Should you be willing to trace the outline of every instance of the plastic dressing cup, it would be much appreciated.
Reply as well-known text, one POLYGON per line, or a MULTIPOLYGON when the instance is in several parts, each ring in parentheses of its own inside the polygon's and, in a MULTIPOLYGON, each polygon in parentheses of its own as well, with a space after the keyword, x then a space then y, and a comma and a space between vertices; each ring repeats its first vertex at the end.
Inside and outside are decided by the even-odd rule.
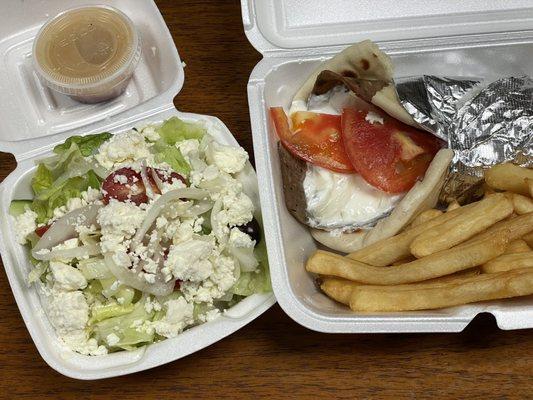
POLYGON ((141 37, 130 19, 120 11, 110 6, 87 6, 64 11, 48 21, 39 31, 33 45, 34 66, 42 82, 55 91, 65 94, 78 101, 86 103, 96 103, 111 99, 123 93, 141 57, 141 37))

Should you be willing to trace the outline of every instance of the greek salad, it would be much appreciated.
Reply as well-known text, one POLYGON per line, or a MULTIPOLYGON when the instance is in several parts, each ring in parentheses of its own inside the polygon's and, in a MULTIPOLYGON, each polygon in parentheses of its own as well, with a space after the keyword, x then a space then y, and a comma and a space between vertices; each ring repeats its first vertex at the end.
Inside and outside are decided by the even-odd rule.
POLYGON ((130 350, 178 335, 187 328, 212 320, 247 296, 271 290, 265 244, 261 234, 260 215, 251 198, 250 164, 245 149, 217 143, 212 134, 213 126, 203 122, 187 122, 173 116, 161 124, 153 124, 114 135, 107 133, 71 137, 53 149, 54 155, 40 161, 30 183, 34 194, 32 199, 13 201, 10 207, 17 241, 29 248, 32 267, 27 280, 40 290, 44 310, 61 340, 73 351, 87 355, 99 355, 122 350, 130 350))

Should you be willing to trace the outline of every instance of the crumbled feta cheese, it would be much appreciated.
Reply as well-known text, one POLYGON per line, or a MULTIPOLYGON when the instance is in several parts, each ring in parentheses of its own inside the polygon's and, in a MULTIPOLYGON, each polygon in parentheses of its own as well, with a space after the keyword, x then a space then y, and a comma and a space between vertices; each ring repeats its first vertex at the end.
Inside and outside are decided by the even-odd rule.
POLYGON ((124 176, 126 175, 117 174, 115 176, 114 174, 113 180, 115 183, 122 184, 127 184, 128 182, 128 177, 124 176))
POLYGON ((164 317, 160 320, 154 322, 153 326, 158 334, 168 338, 177 336, 186 327, 194 323, 193 313, 194 307, 192 303, 188 303, 183 297, 165 302, 166 312, 164 317))
POLYGON ((50 261, 50 264, 49 264, 52 275, 58 288, 68 291, 73 290, 84 289, 87 285, 87 280, 79 270, 69 265, 62 262, 50 261))
POLYGON ((179 224, 174 223, 169 225, 169 233, 173 230, 172 239, 174 244, 176 244, 187 241, 192 239, 194 234, 194 218, 183 219, 179 224))
POLYGON ((155 274, 157 273, 158 263, 151 259, 152 258, 146 260, 144 265, 143 268, 146 272, 151 274, 155 274))
POLYGON ((149 145, 142 134, 133 130, 126 132, 117 134, 112 137, 101 145, 98 152, 95 156, 96 160, 104 167, 108 169, 112 169, 119 164, 131 162, 144 158, 151 158, 152 156, 149 150, 149 145))
POLYGON ((47 312, 50 321, 60 336, 72 331, 81 330, 85 329, 89 316, 89 309, 86 299, 81 291, 62 291, 53 289, 48 297, 47 312))
POLYGON ((95 202, 101 198, 101 194, 99 190, 91 187, 90 186, 87 190, 81 193, 81 198, 88 204, 94 203, 95 202))
POLYGON ((61 336, 61 338, 70 349, 81 354, 94 356, 103 355, 109 353, 106 347, 102 345, 99 346, 96 340, 92 338, 90 340, 87 336, 87 332, 84 330, 75 330, 61 336))
POLYGON ((172 190, 179 189, 181 189, 187 187, 180 179, 176 178, 170 182, 162 181, 161 184, 161 193, 164 194, 172 190))
POLYGON ((111 333, 106 336, 106 342, 108 345, 108 346, 112 347, 119 343, 120 342, 120 338, 115 333, 111 333))
POLYGON ((151 284, 155 283, 156 278, 155 274, 148 273, 142 272, 140 274, 142 278, 147 281, 147 282, 151 284))
POLYGON ((154 142, 160 139, 160 136, 156 129, 153 125, 149 125, 144 128, 143 128, 141 132, 146 139, 152 142, 154 142))
POLYGON ((376 123, 383 124, 384 122, 384 121, 383 117, 376 113, 372 111, 369 111, 365 117, 365 120, 370 123, 372 124, 376 123))
POLYGON ((84 206, 82 199, 77 197, 74 197, 67 200, 66 209, 67 207, 68 212, 75 210, 84 206))
POLYGON ((175 278, 183 281, 200 282, 208 278, 213 273, 213 266, 211 261, 207 259, 211 256, 214 249, 214 243, 201 240, 192 240, 170 246, 168 256, 164 264, 165 267, 169 268, 175 278))
POLYGON ((229 240, 228 244, 234 247, 251 248, 255 248, 255 241, 247 234, 243 232, 237 228, 232 228, 230 232, 229 240))
POLYGON ((147 313, 151 313, 153 311, 160 311, 162 308, 161 304, 154 298, 153 300, 150 296, 146 299, 144 306, 145 310, 147 313))
POLYGON ((200 283, 189 281, 185 281, 181 283, 180 289, 187 301, 212 303, 214 300, 224 296, 227 291, 232 287, 236 280, 234 272, 235 268, 235 263, 233 259, 226 256, 220 255, 211 259, 214 269, 209 278, 200 283))
POLYGON ((177 143, 176 142, 176 146, 180 151, 185 160, 190 164, 193 158, 197 158, 199 154, 199 148, 200 142, 196 139, 187 139, 177 143))
POLYGON ((236 195, 230 194, 223 196, 223 210, 219 213, 217 217, 220 223, 224 225, 234 226, 246 224, 248 222, 252 220, 254 208, 252 201, 246 194, 242 192, 236 195))
POLYGON ((202 314, 199 315, 198 318, 201 322, 208 322, 214 320, 220 316, 221 315, 219 310, 215 308, 214 309, 208 310, 206 313, 202 314))
POLYGON ((124 203, 113 200, 106 206, 101 208, 98 213, 97 220, 101 227, 101 247, 103 252, 118 252, 127 250, 123 242, 125 238, 131 238, 142 224, 146 212, 132 203, 124 203))
POLYGON ((15 232, 18 243, 25 244, 27 239, 26 238, 30 233, 34 232, 37 227, 36 222, 37 214, 33 211, 26 207, 26 211, 15 218, 15 232))
POLYGON ((212 141, 207 147, 206 152, 206 156, 208 163, 216 165, 220 170, 229 173, 235 173, 239 172, 243 169, 245 164, 248 159, 248 155, 246 151, 240 147, 229 146, 220 144, 214 141, 212 141))
POLYGON ((165 227, 168 223, 168 220, 163 216, 161 216, 156 219, 156 227, 157 229, 161 229, 165 227))

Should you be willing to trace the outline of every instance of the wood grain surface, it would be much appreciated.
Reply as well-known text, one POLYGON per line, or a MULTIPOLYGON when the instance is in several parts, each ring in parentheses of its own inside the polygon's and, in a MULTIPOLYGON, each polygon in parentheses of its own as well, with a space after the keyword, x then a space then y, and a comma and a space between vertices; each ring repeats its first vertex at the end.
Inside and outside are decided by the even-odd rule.
MULTIPOLYGON (((211 398, 215 399, 282 398, 369 398, 412 399, 416 398, 521 399, 533 398, 533 336, 531 330, 501 332, 490 315, 480 315, 461 334, 329 335, 309 331, 294 322, 276 305, 261 317, 230 337, 184 359, 147 371, 128 376, 93 382, 78 381, 64 377, 48 367, 39 355, 22 321, 4 272, 0 271, 0 398, 43 399, 175 399, 211 398)), ((251 153, 252 145, 246 90, 248 76, 260 57, 247 41, 243 32, 239 1, 195 1, 167 0, 157 2, 173 36, 182 58, 186 63, 184 88, 175 100, 179 110, 218 116, 225 122, 243 146, 251 153)), ((4 179, 15 166, 13 156, 0 153, 0 179, 4 179)))

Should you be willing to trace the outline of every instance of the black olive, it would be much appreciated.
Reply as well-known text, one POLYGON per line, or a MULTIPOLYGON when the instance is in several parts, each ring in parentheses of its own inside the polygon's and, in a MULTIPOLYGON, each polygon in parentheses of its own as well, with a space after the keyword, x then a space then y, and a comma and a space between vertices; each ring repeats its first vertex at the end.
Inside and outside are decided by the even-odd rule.
POLYGON ((261 229, 258 222, 254 217, 251 221, 244 225, 237 226, 238 229, 252 238, 252 240, 255 240, 256 244, 260 242, 261 236, 261 229))

